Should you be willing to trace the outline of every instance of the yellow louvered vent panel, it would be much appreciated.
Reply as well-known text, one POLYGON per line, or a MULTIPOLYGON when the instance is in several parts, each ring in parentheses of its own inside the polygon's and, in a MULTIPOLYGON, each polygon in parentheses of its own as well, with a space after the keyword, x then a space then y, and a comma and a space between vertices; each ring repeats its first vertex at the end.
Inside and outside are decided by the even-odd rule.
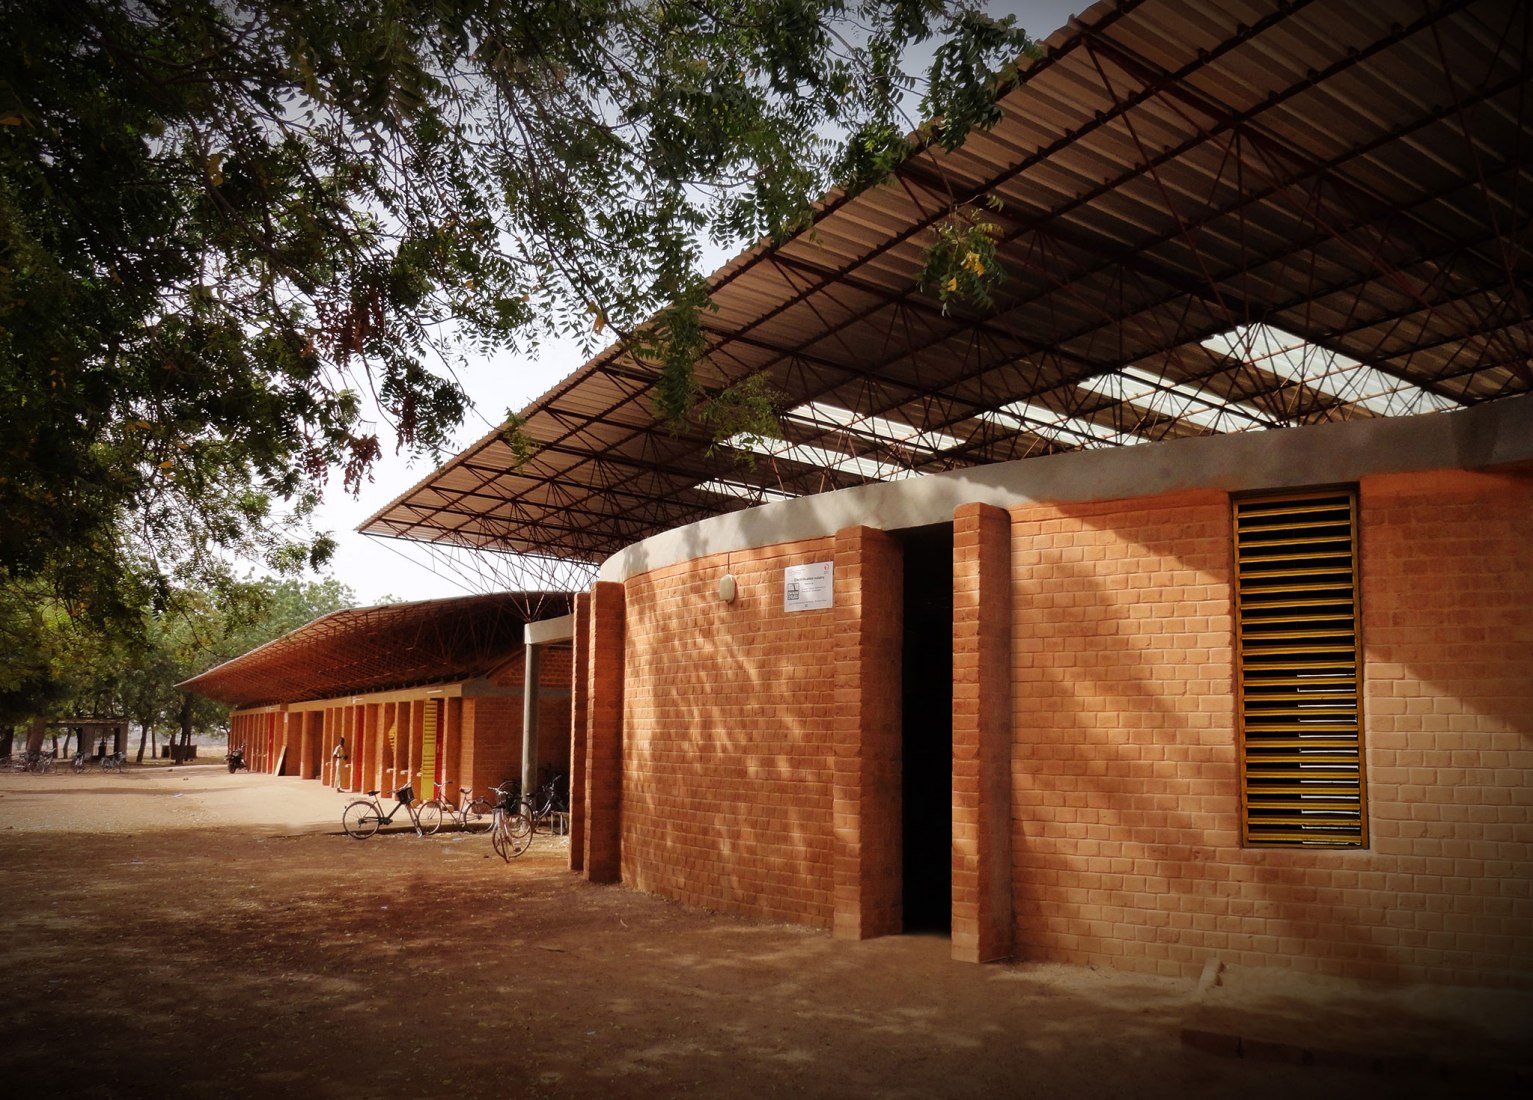
POLYGON ((1359 706, 1359 662, 1354 493, 1344 490, 1301 496, 1237 500, 1234 506, 1237 591, 1237 653, 1243 776, 1243 811, 1246 843, 1262 845, 1360 847, 1367 844, 1359 706))

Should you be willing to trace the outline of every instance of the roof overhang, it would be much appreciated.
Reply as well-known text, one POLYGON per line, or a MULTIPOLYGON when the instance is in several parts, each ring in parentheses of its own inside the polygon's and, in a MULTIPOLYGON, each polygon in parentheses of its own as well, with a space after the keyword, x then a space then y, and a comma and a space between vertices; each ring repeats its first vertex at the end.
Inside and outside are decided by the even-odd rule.
POLYGON ((1230 432, 1457 409, 1533 391, 1533 138, 1529 125, 1533 6, 1488 0, 1403 5, 1394 0, 1126 0, 1099 3, 1047 41, 1047 50, 999 100, 1004 118, 951 153, 923 149, 884 184, 860 195, 827 195, 811 230, 749 250, 713 276, 709 350, 697 368, 706 395, 761 375, 780 397, 783 438, 739 463, 701 429, 664 423, 653 410, 658 368, 622 347, 610 348, 527 408, 521 430, 538 448, 522 465, 499 432, 489 434, 365 522, 364 533, 595 562, 655 533, 764 502, 872 482, 1055 453, 1230 432), (988 310, 943 305, 916 284, 927 243, 958 202, 996 224, 1006 279, 988 310))
POLYGON ((176 686, 240 708, 378 693, 392 689, 459 682, 485 676, 522 650, 527 624, 539 617, 561 617, 570 610, 570 596, 562 593, 501 593, 488 595, 384 605, 333 612, 176 686))

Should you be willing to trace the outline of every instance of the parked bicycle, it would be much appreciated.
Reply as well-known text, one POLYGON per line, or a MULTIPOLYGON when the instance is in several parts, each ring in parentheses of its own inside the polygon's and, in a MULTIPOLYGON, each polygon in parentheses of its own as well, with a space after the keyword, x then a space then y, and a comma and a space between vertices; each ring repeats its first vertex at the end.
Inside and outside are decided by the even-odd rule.
POLYGON ((103 770, 114 771, 121 771, 125 769, 127 761, 125 752, 118 752, 110 755, 100 758, 100 765, 103 770))
POLYGON ((354 839, 365 839, 377 833, 382 826, 390 824, 401 809, 405 810, 411 821, 417 835, 424 835, 418 816, 418 811, 414 808, 415 796, 412 786, 406 785, 395 792, 396 804, 385 814, 378 796, 381 792, 376 790, 366 792, 366 797, 351 802, 343 810, 342 821, 344 831, 354 839))
POLYGON ((567 777, 555 770, 545 769, 544 774, 546 778, 531 797, 518 795, 519 782, 507 779, 497 790, 501 795, 518 803, 533 825, 534 829, 553 833, 562 830, 568 819, 567 777))
POLYGON ((534 835, 533 821, 520 802, 501 790, 502 797, 494 804, 491 836, 493 849, 506 861, 523 854, 530 845, 534 835))
POLYGON ((52 771, 54 764, 54 755, 50 752, 25 750, 18 756, 14 757, 12 764, 13 770, 19 772, 32 772, 38 774, 47 774, 52 771))
POLYGON ((445 796, 446 787, 452 780, 434 782, 434 796, 420 807, 417 817, 420 828, 427 835, 435 834, 446 819, 454 822, 466 833, 483 833, 492 830, 494 822, 494 803, 486 798, 474 796, 471 788, 458 788, 461 800, 455 804, 445 796))

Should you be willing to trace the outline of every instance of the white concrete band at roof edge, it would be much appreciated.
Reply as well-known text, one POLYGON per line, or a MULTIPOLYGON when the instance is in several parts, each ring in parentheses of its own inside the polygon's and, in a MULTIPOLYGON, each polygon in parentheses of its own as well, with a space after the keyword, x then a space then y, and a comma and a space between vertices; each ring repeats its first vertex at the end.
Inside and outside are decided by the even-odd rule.
POLYGON ((573 613, 555 618, 530 622, 524 625, 524 645, 552 644, 569 641, 573 638, 574 620, 573 613))
POLYGON ((1351 482, 1370 475, 1442 469, 1477 469, 1533 460, 1533 395, 1483 404, 1461 411, 1199 437, 1133 447, 1090 450, 1019 460, 776 502, 704 520, 651 537, 608 558, 601 566, 599 580, 619 582, 668 565, 721 553, 827 536, 852 525, 896 530, 950 522, 958 505, 983 502, 1006 508, 1032 503, 1130 499, 1199 488, 1235 492, 1351 482))

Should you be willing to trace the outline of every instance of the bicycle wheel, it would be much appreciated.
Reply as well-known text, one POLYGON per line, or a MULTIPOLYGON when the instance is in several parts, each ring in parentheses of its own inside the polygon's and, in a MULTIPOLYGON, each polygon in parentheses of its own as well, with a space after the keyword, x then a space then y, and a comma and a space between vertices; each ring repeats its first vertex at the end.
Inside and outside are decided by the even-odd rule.
POLYGON ((348 835, 356 839, 365 839, 375 834, 380 827, 381 813, 375 804, 367 800, 357 800, 347 805, 342 816, 343 828, 348 835))
POLYGON ((495 826, 492 833, 492 843, 496 851, 506 861, 521 855, 530 845, 533 834, 531 819, 518 810, 503 810, 496 815, 495 826))
POLYGON ((516 807, 514 813, 507 815, 508 819, 505 827, 511 835, 519 840, 525 838, 522 848, 530 843, 534 833, 536 824, 531 805, 527 800, 522 800, 516 807))
POLYGON ((464 809, 462 815, 462 824, 465 832, 479 834, 491 831, 494 824, 494 806, 489 800, 475 797, 464 809))
POLYGON ((423 835, 434 835, 440 828, 443 816, 443 808, 441 803, 435 800, 431 800, 421 805, 417 818, 417 825, 423 835))

